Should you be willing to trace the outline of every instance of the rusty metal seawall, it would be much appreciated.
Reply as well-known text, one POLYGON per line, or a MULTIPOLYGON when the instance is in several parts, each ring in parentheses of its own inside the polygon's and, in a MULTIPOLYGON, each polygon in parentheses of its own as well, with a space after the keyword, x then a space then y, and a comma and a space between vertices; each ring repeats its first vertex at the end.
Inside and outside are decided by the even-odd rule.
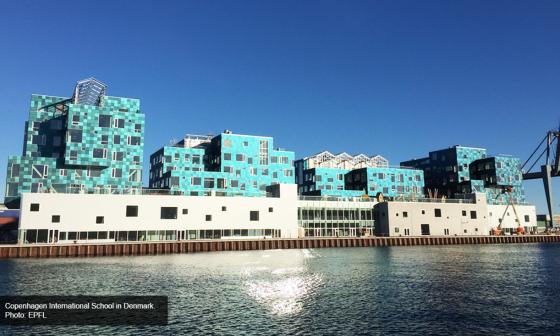
POLYGON ((477 244, 545 243, 560 243, 560 235, 528 235, 524 236, 462 236, 390 237, 346 238, 311 238, 293 239, 239 240, 151 242, 125 243, 111 243, 56 245, 12 245, 0 246, 0 258, 37 258, 70 257, 119 256, 160 255, 167 254, 224 251, 284 249, 328 248, 343 247, 374 247, 397 246, 442 245, 477 244))

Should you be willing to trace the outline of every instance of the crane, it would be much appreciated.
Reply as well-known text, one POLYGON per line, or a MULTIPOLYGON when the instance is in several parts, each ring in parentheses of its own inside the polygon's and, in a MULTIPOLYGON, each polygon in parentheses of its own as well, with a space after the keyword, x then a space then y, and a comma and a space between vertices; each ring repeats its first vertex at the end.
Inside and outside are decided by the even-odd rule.
POLYGON ((549 226, 552 226, 553 213, 552 202, 552 182, 550 178, 560 176, 560 143, 559 139, 560 135, 560 127, 556 130, 552 130, 548 131, 537 147, 521 167, 523 180, 527 180, 542 179, 545 193, 548 211, 551 221, 549 226), (540 165, 540 171, 532 169, 539 163, 545 163, 540 165), (540 160, 545 157, 544 162, 540 160))

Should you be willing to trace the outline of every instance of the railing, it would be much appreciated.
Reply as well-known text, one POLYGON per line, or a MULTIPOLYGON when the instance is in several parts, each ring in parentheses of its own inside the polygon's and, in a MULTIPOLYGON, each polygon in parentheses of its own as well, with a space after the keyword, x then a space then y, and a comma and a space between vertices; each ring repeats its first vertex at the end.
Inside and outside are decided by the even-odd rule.
MULTIPOLYGON (((415 202, 438 203, 457 203, 470 204, 474 203, 474 199, 451 199, 429 198, 414 198, 398 196, 390 199, 385 198, 390 202, 392 201, 397 202, 415 202)), ((377 202, 377 199, 373 197, 349 197, 327 196, 299 196, 299 200, 308 201, 326 201, 343 202, 347 201, 356 202, 377 202)))
MULTIPOLYGON (((40 189, 37 193, 69 194, 85 194, 130 195, 155 195, 184 196, 190 196, 190 192, 184 192, 179 190, 165 189, 134 188, 91 188, 71 187, 67 187, 62 190, 51 188, 46 188, 40 189)), ((242 196, 247 197, 275 197, 273 193, 267 192, 236 193, 232 192, 210 191, 204 191, 202 196, 234 197, 238 197, 242 196)))

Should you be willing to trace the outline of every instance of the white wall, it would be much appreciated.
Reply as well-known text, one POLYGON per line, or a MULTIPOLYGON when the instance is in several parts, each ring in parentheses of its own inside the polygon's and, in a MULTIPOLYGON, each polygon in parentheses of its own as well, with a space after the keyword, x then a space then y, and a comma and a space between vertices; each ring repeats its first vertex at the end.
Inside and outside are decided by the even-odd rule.
POLYGON ((85 194, 53 194, 27 193, 22 196, 20 229, 47 229, 63 231, 112 231, 145 230, 260 229, 279 229, 283 238, 294 238, 298 236, 297 223, 297 195, 296 184, 291 185, 280 185, 280 197, 240 197, 194 196, 144 195, 107 195, 85 194), (160 219, 161 207, 178 207, 177 219, 160 219), (126 217, 126 205, 138 205, 138 217, 126 217), (259 211, 259 221, 250 221, 250 211, 259 211), (30 203, 38 203, 40 208, 38 212, 30 212, 30 203), (52 223, 52 215, 61 215, 60 223, 52 223), (104 224, 96 224, 96 216, 104 216, 104 224), (212 221, 206 221, 206 215, 212 215, 212 221), (182 209, 188 209, 188 214, 182 214, 182 209), (226 211, 222 211, 222 206, 226 206, 226 211))
MULTIPOLYGON (((499 219, 505 214, 502 224, 502 229, 511 229, 515 230, 518 226, 514 210, 511 205, 508 207, 506 212, 506 205, 488 205, 489 217, 489 230, 496 228, 499 224, 499 219)), ((536 208, 532 205, 515 205, 515 210, 517 212, 521 226, 536 229, 537 224, 536 215, 536 208)))

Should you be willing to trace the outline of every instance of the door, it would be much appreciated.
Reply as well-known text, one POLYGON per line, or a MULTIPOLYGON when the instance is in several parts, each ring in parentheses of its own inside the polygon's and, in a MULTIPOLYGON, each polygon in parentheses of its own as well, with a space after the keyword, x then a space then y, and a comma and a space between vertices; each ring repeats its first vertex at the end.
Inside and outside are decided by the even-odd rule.
POLYGON ((430 235, 430 229, 429 224, 421 224, 421 234, 424 235, 430 235))

